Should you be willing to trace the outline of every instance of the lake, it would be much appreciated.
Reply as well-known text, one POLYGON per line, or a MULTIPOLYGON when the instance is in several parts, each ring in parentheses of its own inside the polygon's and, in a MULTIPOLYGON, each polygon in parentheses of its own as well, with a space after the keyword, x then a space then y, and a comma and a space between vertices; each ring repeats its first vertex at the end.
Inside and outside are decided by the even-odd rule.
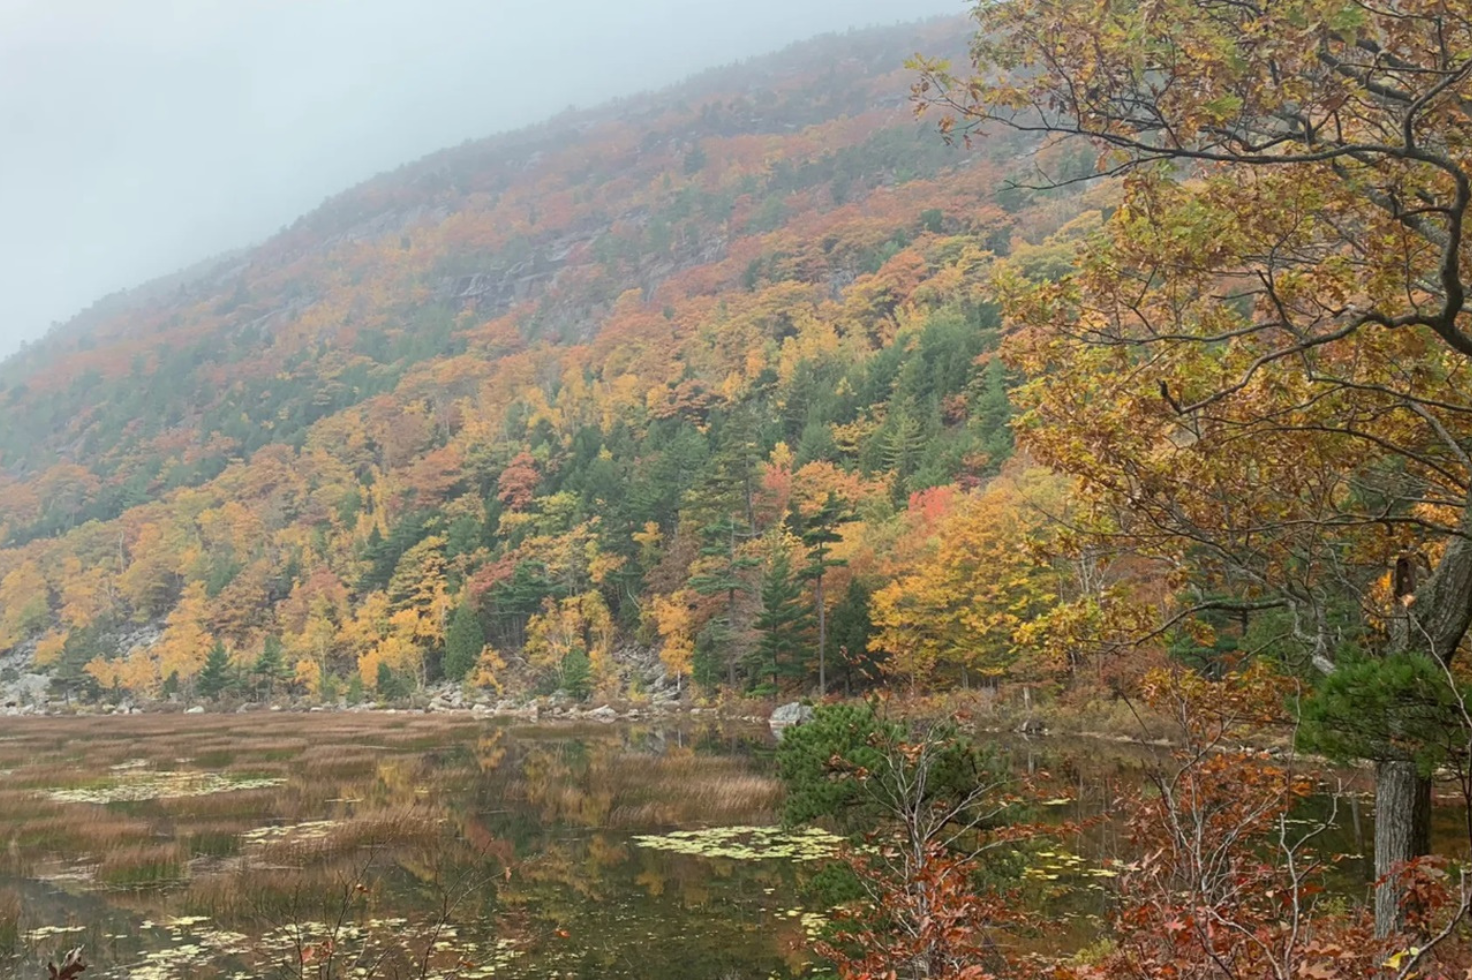
MULTIPOLYGON (((782 792, 773 775, 774 737, 763 727, 674 719, 644 724, 519 724, 454 716, 372 713, 9 719, 0 740, 0 952, 14 975, 44 977, 44 958, 84 943, 93 964, 85 976, 161 980, 306 976, 557 977, 752 980, 801 975, 825 910, 815 881, 834 843, 820 831, 776 831, 782 792)), ((1128 853, 1120 828, 1107 817, 1119 795, 1138 786, 1153 751, 1084 740, 1008 744, 1016 769, 1047 773, 1043 820, 1105 816, 1047 850, 1030 871, 1031 898, 1048 917, 1048 942, 1075 945, 1097 936, 1111 862, 1128 853)), ((1363 853, 1369 815, 1345 802, 1333 846, 1344 853, 1363 853)), ((1364 863, 1351 860, 1342 868, 1345 888, 1364 887, 1364 863)))

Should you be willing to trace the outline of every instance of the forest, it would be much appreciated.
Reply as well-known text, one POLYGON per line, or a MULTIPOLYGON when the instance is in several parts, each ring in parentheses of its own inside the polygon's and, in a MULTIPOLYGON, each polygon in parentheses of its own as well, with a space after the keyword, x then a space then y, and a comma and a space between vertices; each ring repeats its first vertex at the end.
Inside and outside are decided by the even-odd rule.
POLYGON ((978 885, 977 854, 1022 829, 977 780, 981 750, 956 730, 891 724, 872 704, 983 693, 1170 720, 1185 751, 1179 770, 1132 814, 1146 859, 1127 869, 1144 900, 1121 911, 1106 946, 1048 975, 1131 977, 1466 976, 1469 882, 1431 848, 1434 776, 1450 777, 1472 804, 1472 729, 1464 651, 1472 621, 1472 331, 1464 222, 1472 195, 1472 19, 1447 0, 1120 3, 1009 0, 979 5, 973 17, 827 38, 669 90, 446 151, 346 192, 256 249, 105 301, 0 368, 0 653, 68 699, 291 698, 303 702, 391 701, 448 682, 508 697, 641 698, 646 653, 689 704, 801 698, 830 703, 783 750, 794 791, 828 786, 797 821, 862 804, 901 830, 898 858, 862 877, 886 911, 823 949, 842 975, 979 978, 1017 971, 991 936, 1009 925, 1006 897, 978 885), (1374 767, 1376 885, 1367 909, 1329 909, 1310 837, 1289 839, 1307 776, 1264 755, 1265 747, 1374 767))
MULTIPOLYGON (((1001 313, 986 289, 999 261, 1040 280, 1064 270, 1116 192, 1020 191, 1006 177, 1032 167, 1036 140, 999 137, 983 155, 947 147, 907 104, 906 50, 958 48, 956 22, 825 40, 774 59, 776 87, 749 92, 757 68, 720 71, 672 93, 447 152, 347 193, 253 252, 197 279, 114 298, 3 366, 9 417, 0 442, 0 646, 47 670, 64 696, 218 694, 217 683, 335 702, 455 680, 514 693, 616 694, 631 681, 620 660, 631 650, 658 650, 668 675, 697 692, 764 696, 816 686, 855 693, 902 675, 916 689, 1059 673, 1012 642, 1015 628, 1080 584, 1063 568, 1025 560, 1023 545, 1067 496, 1067 480, 1015 455, 1009 426, 1016 373, 1000 356, 1001 313), (973 570, 999 560, 1013 571, 983 587, 973 570)), ((1087 153, 1042 150, 1055 164, 1084 173, 1087 153)))

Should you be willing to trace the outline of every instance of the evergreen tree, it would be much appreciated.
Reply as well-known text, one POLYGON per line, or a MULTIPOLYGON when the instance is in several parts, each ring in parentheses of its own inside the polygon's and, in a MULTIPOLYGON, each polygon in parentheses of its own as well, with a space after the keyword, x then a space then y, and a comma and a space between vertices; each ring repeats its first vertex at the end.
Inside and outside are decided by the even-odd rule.
POLYGON ((200 695, 213 700, 218 698, 229 685, 229 657, 223 642, 217 639, 211 648, 199 676, 196 687, 200 695))
POLYGON ((754 502, 759 467, 764 458, 757 422, 750 409, 738 408, 720 422, 715 445, 703 479, 687 496, 683 513, 705 526, 726 521, 740 522, 748 537, 756 532, 754 502))
POLYGON ((810 517, 799 521, 801 539, 806 549, 807 564, 802 571, 802 578, 814 582, 814 601, 818 634, 818 658, 819 698, 825 696, 827 689, 826 657, 828 636, 824 585, 828 569, 847 565, 847 560, 832 558, 832 545, 843 539, 838 529, 842 524, 854 520, 854 516, 846 509, 835 493, 830 491, 821 509, 810 517))
POLYGON ((868 649, 874 630, 870 615, 870 590, 856 577, 851 579, 842 600, 834 607, 830 622, 829 643, 834 652, 835 667, 842 676, 845 694, 852 695, 855 686, 868 686, 881 680, 881 657, 868 649))
POLYGON ((385 701, 393 701, 400 700, 406 697, 408 692, 402 678, 391 669, 387 663, 380 662, 377 668, 375 680, 375 687, 380 700, 385 701))
POLYGON ((739 542, 749 532, 746 526, 733 516, 702 528, 701 535, 704 543, 700 551, 703 570, 689 580, 689 587, 702 596, 725 595, 725 608, 714 625, 716 632, 710 639, 719 641, 724 649, 729 683, 734 687, 736 683, 735 667, 740 652, 734 647, 737 598, 751 589, 743 573, 759 564, 756 559, 739 553, 739 542))
POLYGON ((812 623, 810 612, 803 603, 800 581, 793 573, 787 549, 778 547, 768 564, 761 588, 762 610, 753 625, 760 636, 753 658, 754 676, 769 677, 775 687, 783 677, 801 677, 807 674, 807 652, 810 640, 808 633, 812 623))
POLYGON ((415 512, 407 515, 391 529, 386 539, 379 532, 376 526, 370 531, 362 556, 370 566, 358 584, 362 590, 371 591, 389 587, 402 557, 428 534, 429 515, 423 512, 415 512))
POLYGON ((691 664, 691 676, 693 681, 707 692, 713 692, 719 687, 723 670, 722 650, 728 647, 730 640, 729 634, 722 620, 716 618, 706 625, 697 636, 691 664))
POLYGON ((897 503, 902 501, 909 488, 909 477, 918 468, 926 443, 923 425, 916 415, 913 401, 899 406, 888 422, 882 449, 882 457, 885 467, 895 474, 894 485, 897 503))
POLYGON ((99 641, 99 631, 95 626, 73 630, 68 636, 52 674, 51 688, 69 702, 72 697, 85 698, 94 698, 100 693, 96 680, 85 671, 86 664, 102 653, 99 641))
POLYGON ((286 677, 287 673, 282 644, 279 638, 269 635, 265 640, 260 654, 251 668, 251 673, 258 691, 268 699, 274 696, 277 683, 286 677))
POLYGON ((498 583, 486 594, 487 612, 492 634, 490 641, 499 649, 518 649, 526 643, 526 627, 529 620, 541 608, 545 598, 562 596, 564 590, 548 578, 545 565, 531 561, 523 561, 518 564, 509 578, 498 583))
POLYGON ((451 681, 462 682, 476 664, 486 644, 486 638, 477 615, 467 597, 457 606, 446 635, 443 664, 445 676, 451 681))
POLYGON ((569 695, 579 701, 586 700, 591 693, 591 664, 587 653, 579 646, 565 654, 561 662, 562 687, 569 695))

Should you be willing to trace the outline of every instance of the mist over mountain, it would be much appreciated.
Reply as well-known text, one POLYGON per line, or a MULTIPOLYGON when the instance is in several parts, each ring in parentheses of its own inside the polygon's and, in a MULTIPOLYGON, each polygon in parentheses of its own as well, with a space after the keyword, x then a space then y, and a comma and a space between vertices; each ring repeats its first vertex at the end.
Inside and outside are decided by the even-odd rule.
POLYGON ((958 10, 950 0, 775 3, 762 0, 725 12, 691 0, 641 0, 614 6, 577 0, 553 6, 453 0, 410 5, 397 0, 177 4, 154 0, 124 5, 86 0, 43 4, 27 0, 0 8, 0 129, 7 150, 0 159, 0 208, 7 217, 0 252, 7 298, 0 320, 0 357, 101 296, 192 264, 205 256, 259 241, 342 188, 444 146, 537 121, 574 104, 585 106, 670 83, 706 67, 761 54, 813 34, 958 10))

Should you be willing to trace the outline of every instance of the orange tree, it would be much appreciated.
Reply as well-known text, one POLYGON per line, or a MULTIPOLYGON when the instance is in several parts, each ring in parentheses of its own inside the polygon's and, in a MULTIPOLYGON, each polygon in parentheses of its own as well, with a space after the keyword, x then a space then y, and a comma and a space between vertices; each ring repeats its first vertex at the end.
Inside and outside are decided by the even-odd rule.
POLYGON ((1436 858, 1419 859, 1404 870, 1404 930, 1377 940, 1366 910, 1346 910, 1332 896, 1332 873, 1338 857, 1322 848, 1336 818, 1337 798, 1319 815, 1303 808, 1318 782, 1286 759, 1240 747, 1243 736, 1285 722, 1281 708, 1293 687, 1282 675, 1260 662, 1215 682, 1181 669, 1152 671, 1142 683, 1142 695, 1168 727, 1175 748, 1168 759, 1147 767, 1144 786, 1121 801, 1132 855, 1109 880, 1115 896, 1110 943, 1057 965, 1054 980, 1185 980, 1240 977, 1396 980, 1465 977, 1470 953, 1465 922, 1470 895, 1466 875, 1452 873, 1436 858))
MULTIPOLYGON (((1448 0, 1150 0, 1002 0, 981 4, 968 71, 921 60, 920 107, 938 107, 949 137, 999 125, 1053 140, 1085 139, 1097 150, 1098 172, 1121 178, 1120 205, 1080 252, 1072 273, 1049 283, 1000 277, 1012 334, 1010 357, 1035 380, 1021 390, 1021 441, 1040 461, 1080 478, 1085 504, 1082 537, 1143 556, 1170 570, 1182 623, 1207 608, 1276 618, 1283 638, 1332 682, 1347 648, 1384 661, 1416 656, 1449 667, 1472 625, 1472 320, 1468 314, 1465 221, 1472 192, 1472 22, 1465 4, 1448 0)), ((1359 741, 1377 762, 1376 864, 1383 876, 1427 848, 1429 784, 1403 747, 1393 706, 1359 741)), ((1376 894, 1380 930, 1393 928, 1397 894, 1389 883, 1376 894)))

